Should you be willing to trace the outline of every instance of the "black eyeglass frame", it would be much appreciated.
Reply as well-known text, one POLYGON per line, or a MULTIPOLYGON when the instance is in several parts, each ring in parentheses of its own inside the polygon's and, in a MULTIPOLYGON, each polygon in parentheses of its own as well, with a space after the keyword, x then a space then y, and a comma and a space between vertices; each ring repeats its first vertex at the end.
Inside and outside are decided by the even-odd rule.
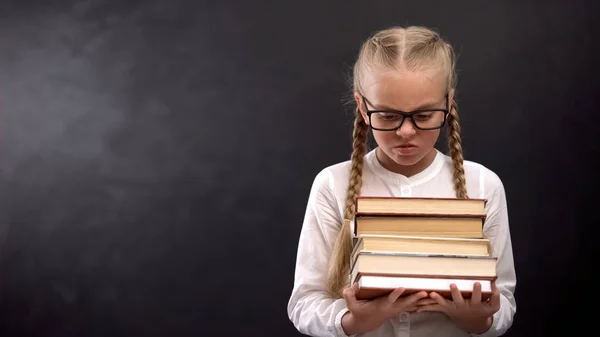
POLYGON ((446 103, 446 108, 436 108, 420 109, 409 112, 406 112, 398 110, 385 109, 373 110, 369 110, 367 103, 371 104, 370 103, 365 96, 362 96, 363 103, 365 107, 366 113, 369 119, 369 125, 371 129, 381 131, 395 131, 401 128, 406 118, 409 117, 414 127, 420 130, 434 130, 441 129, 445 125, 449 111, 449 95, 447 94, 445 95, 446 103), (403 117, 400 123, 397 127, 393 128, 376 128, 372 126, 371 115, 374 113, 392 113, 402 115, 403 117), (430 128, 422 128, 418 126, 414 119, 414 115, 419 113, 428 112, 434 112, 436 111, 441 111, 444 113, 444 117, 442 121, 439 126, 430 128))

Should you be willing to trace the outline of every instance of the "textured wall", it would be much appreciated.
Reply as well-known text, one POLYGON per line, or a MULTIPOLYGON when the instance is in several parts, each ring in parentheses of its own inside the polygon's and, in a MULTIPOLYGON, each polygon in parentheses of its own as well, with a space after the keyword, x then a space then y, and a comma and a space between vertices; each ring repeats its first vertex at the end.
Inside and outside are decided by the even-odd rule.
POLYGON ((459 53, 459 100, 466 158, 483 163, 500 174, 507 189, 518 281, 516 322, 509 336, 539 336, 571 326, 560 307, 573 304, 570 293, 579 279, 570 275, 591 246, 585 236, 592 232, 579 213, 592 203, 583 197, 593 184, 590 154, 597 153, 598 66, 592 51, 598 29, 593 17, 599 6, 592 1, 546 2, 541 6, 519 2, 469 2, 303 1, 291 6, 285 1, 112 1, 3 1, 0 8, 0 175, 3 214, 0 230, 0 336, 204 336, 216 330, 215 336, 298 336, 286 316, 286 306, 292 285, 297 240, 312 178, 323 167, 350 157, 351 109, 343 105, 348 95, 347 77, 361 41, 374 30, 395 24, 422 24, 438 28, 459 53), (554 293, 552 305, 541 305, 548 293, 554 293))

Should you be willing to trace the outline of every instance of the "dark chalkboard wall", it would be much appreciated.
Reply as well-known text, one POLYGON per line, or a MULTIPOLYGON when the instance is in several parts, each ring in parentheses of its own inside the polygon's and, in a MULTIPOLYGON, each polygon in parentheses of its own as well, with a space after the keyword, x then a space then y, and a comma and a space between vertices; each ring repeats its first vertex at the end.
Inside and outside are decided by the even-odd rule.
POLYGON ((0 236, 0 336, 299 336, 287 318, 286 305, 292 286, 297 240, 312 179, 321 168, 350 157, 351 110, 343 104, 349 92, 347 79, 360 43, 374 30, 397 24, 418 24, 437 28, 455 47, 459 55, 459 98, 466 158, 483 163, 501 175, 507 191, 517 273, 517 316, 508 336, 543 336, 581 325, 564 310, 579 308, 576 298, 586 299, 582 284, 591 250, 592 223, 583 220, 596 204, 585 196, 598 186, 592 161, 598 153, 597 126, 599 72, 596 52, 598 3, 593 1, 420 1, 174 1, 18 1, 0 3, 0 178, 2 201, 0 236))

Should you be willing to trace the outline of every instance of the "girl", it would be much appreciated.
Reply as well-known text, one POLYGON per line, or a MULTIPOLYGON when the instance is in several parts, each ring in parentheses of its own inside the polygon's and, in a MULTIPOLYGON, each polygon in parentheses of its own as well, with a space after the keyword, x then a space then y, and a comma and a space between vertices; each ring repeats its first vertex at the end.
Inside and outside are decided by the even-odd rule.
POLYGON ((392 28, 377 33, 363 43, 354 67, 353 80, 354 98, 357 104, 353 135, 353 149, 350 160, 327 167, 316 176, 311 190, 299 240, 294 285, 288 306, 289 318, 301 333, 313 336, 413 336, 498 336, 504 334, 512 324, 516 303, 513 295, 516 284, 505 194, 502 182, 494 172, 477 163, 463 160, 458 113, 455 98, 456 77, 454 49, 434 31, 421 27, 392 28), (465 198, 472 196, 487 199, 484 233, 491 242, 493 253, 497 258, 497 277, 490 301, 481 301, 479 284, 475 286, 472 298, 464 300, 452 285, 452 299, 445 299, 437 294, 423 292, 402 296, 403 288, 371 301, 358 301, 355 296, 355 285, 348 285, 349 257, 352 247, 353 206, 358 194, 380 196, 452 197, 465 198), (435 145, 443 126, 447 132, 450 157, 438 151, 435 145), (376 149, 367 152, 366 144, 369 128, 377 144, 376 149))

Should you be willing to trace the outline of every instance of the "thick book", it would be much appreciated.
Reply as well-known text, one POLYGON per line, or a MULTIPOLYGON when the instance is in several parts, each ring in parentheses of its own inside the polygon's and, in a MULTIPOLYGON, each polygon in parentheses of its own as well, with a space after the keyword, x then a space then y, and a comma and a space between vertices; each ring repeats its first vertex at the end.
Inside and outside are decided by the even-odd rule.
POLYGON ((496 266, 497 258, 491 255, 438 254, 418 253, 388 252, 382 252, 360 251, 353 257, 355 261, 351 261, 351 273, 361 274, 384 275, 394 276, 395 275, 421 275, 439 277, 463 277, 490 278, 496 276, 496 266))
POLYGON ((486 199, 472 198, 467 199, 432 197, 391 197, 359 196, 355 203, 355 212, 357 216, 370 215, 432 215, 436 216, 443 215, 446 217, 455 216, 485 216, 486 199))
POLYGON ((429 214, 425 215, 421 214, 406 214, 402 215, 396 214, 392 215, 374 214, 356 214, 353 233, 356 237, 366 234, 401 235, 444 237, 469 238, 484 238, 483 228, 486 215, 461 215, 463 216, 452 215, 448 216, 439 214, 429 214))
POLYGON ((397 236, 399 235, 376 235, 366 234, 357 238, 351 254, 351 261, 355 261, 357 256, 361 252, 402 253, 417 253, 439 255, 443 254, 454 255, 491 255, 491 245, 488 239, 451 238, 445 237, 397 236))
POLYGON ((463 278, 436 277, 416 275, 401 275, 389 276, 362 274, 352 274, 351 283, 358 282, 358 289, 356 295, 357 299, 362 300, 370 300, 378 297, 387 295, 397 288, 403 288, 405 289, 401 296, 406 296, 421 291, 432 292, 436 292, 446 298, 452 299, 450 284, 455 284, 463 298, 471 298, 474 288, 475 282, 479 282, 481 286, 481 296, 482 300, 486 300, 492 295, 492 282, 496 279, 495 277, 463 278))

